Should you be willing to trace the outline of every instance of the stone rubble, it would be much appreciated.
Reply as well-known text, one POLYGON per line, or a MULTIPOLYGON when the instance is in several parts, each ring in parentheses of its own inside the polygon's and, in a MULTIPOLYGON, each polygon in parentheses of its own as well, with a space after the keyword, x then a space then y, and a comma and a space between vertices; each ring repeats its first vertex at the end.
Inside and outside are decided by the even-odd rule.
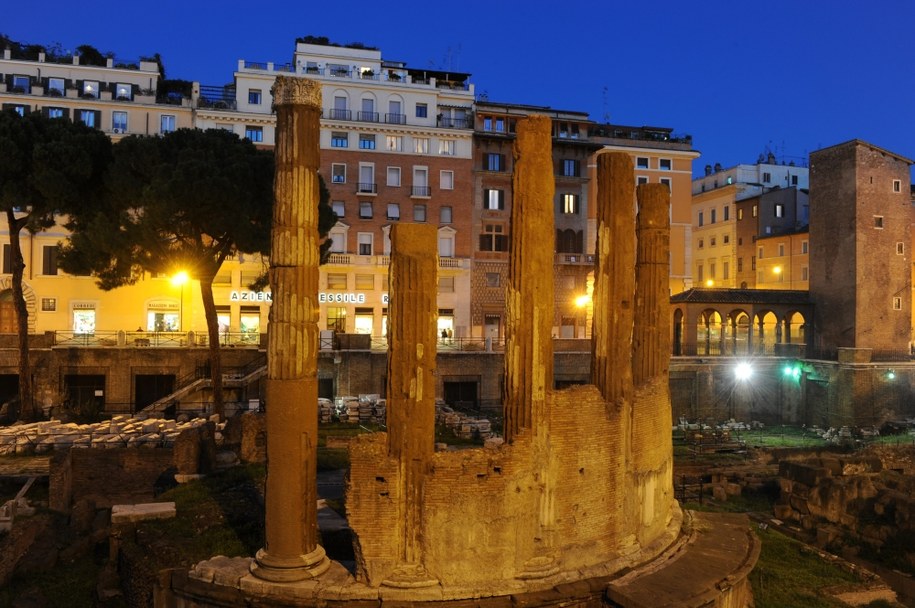
MULTIPOLYGON (((386 422, 386 400, 375 394, 339 397, 334 401, 323 398, 319 398, 319 419, 321 423, 342 422, 353 424, 365 424, 369 423, 384 426, 386 422)), ((463 439, 480 439, 485 441, 493 436, 491 422, 483 417, 475 417, 455 410, 442 400, 437 400, 435 404, 435 424, 444 426, 463 439)))
MULTIPOLYGON (((168 419, 152 418, 135 418, 124 415, 116 415, 109 420, 88 424, 65 423, 58 420, 54 420, 0 427, 0 455, 23 455, 44 454, 56 449, 76 448, 157 447, 171 447, 179 434, 184 430, 199 427, 207 423, 207 419, 195 418, 182 422, 168 419)), ((216 426, 216 443, 221 444, 223 424, 219 422, 216 426)))

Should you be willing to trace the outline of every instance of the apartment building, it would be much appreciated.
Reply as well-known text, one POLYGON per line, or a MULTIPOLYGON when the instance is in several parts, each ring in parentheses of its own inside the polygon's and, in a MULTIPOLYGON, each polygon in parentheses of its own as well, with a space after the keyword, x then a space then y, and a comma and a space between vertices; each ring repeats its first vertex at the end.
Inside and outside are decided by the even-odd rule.
MULTIPOLYGON (((692 162, 699 157, 699 152, 692 149, 692 137, 688 135, 676 135, 671 128, 644 126, 639 127, 607 124, 592 124, 589 130, 589 139, 602 147, 598 152, 621 151, 631 155, 635 171, 636 183, 664 183, 670 188, 670 294, 679 293, 693 286, 696 280, 692 273, 692 262, 690 244, 693 227, 691 219, 691 196, 692 162)), ((589 204, 588 252, 593 254, 596 238, 596 213, 594 204, 589 204)), ((589 179, 596 180, 596 161, 593 157, 589 163, 589 179)))
POLYGON ((691 213, 692 231, 690 248, 696 287, 754 288, 757 280, 755 244, 757 238, 785 231, 795 231, 807 224, 808 214, 806 199, 809 175, 808 169, 790 164, 777 164, 774 155, 770 154, 754 165, 743 164, 724 170, 720 165, 705 165, 705 175, 692 181, 691 213))
POLYGON ((397 222, 434 223, 438 228, 438 250, 430 253, 439 255, 439 328, 454 337, 470 336, 471 186, 473 91, 468 74, 411 68, 403 62, 385 60, 379 50, 362 46, 339 46, 298 41, 290 63, 239 61, 232 87, 202 87, 196 122, 198 128, 227 128, 265 148, 274 145, 275 125, 270 88, 278 75, 299 75, 322 83, 321 170, 339 220, 329 234, 332 241, 330 262, 321 268, 320 287, 321 327, 330 331, 383 336, 386 332, 387 298, 387 271, 390 253, 390 227, 397 222))

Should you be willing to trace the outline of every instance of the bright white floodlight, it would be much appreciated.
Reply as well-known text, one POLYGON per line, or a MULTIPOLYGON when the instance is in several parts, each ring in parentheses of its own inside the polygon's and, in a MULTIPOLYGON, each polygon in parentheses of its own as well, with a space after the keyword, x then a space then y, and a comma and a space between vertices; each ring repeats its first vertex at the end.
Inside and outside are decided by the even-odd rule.
POLYGON ((749 379, 752 374, 752 368, 750 364, 746 362, 742 362, 737 365, 735 369, 735 375, 737 379, 742 381, 749 379))

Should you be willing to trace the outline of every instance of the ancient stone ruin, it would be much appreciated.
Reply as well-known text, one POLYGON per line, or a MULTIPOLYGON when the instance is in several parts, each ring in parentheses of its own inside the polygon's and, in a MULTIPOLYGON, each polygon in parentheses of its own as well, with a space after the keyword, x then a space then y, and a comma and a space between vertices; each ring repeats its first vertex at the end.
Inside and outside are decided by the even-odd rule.
MULTIPOLYGON (((519 121, 515 145, 504 387, 504 443, 457 451, 434 451, 434 376, 436 372, 436 227, 398 223, 392 230, 387 387, 387 432, 360 436, 350 447, 351 470, 345 497, 356 557, 354 573, 327 559, 316 538, 315 469, 317 410, 315 336, 318 250, 316 224, 320 87, 295 76, 276 81, 277 139, 276 209, 271 273, 274 296, 268 352, 266 542, 255 558, 215 558, 197 565, 186 577, 171 577, 169 593, 183 606, 340 604, 356 601, 411 603, 449 600, 546 605, 561 603, 639 605, 658 591, 657 580, 638 588, 631 573, 654 560, 688 565, 687 545, 700 546, 682 524, 684 516, 673 496, 667 299, 669 193, 663 184, 634 185, 631 157, 616 153, 598 156, 597 262, 593 333, 593 385, 554 390, 551 329, 553 320, 553 251, 553 182, 550 118, 536 115, 519 121), (678 560, 657 559, 678 552, 678 560)), ((748 599, 747 575, 757 555, 742 519, 719 525, 728 536, 713 558, 699 557, 707 578, 679 574, 683 586, 698 585, 705 605, 742 606, 748 599)), ((652 565, 648 579, 664 567, 652 565)))

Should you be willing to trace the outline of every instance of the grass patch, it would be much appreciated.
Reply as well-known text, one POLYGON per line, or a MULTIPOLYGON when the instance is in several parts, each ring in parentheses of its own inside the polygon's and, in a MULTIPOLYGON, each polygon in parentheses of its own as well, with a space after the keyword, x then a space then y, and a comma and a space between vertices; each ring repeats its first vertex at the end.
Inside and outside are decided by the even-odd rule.
POLYGON ((861 583, 855 576, 836 565, 824 560, 803 544, 773 530, 756 530, 762 542, 760 558, 750 577, 756 608, 783 608, 787 606, 803 606, 807 608, 840 608, 847 605, 824 594, 824 590, 831 587, 861 583))
POLYGON ((324 471, 337 470, 344 469, 348 469, 350 465, 348 448, 318 448, 317 453, 317 471, 324 471))

